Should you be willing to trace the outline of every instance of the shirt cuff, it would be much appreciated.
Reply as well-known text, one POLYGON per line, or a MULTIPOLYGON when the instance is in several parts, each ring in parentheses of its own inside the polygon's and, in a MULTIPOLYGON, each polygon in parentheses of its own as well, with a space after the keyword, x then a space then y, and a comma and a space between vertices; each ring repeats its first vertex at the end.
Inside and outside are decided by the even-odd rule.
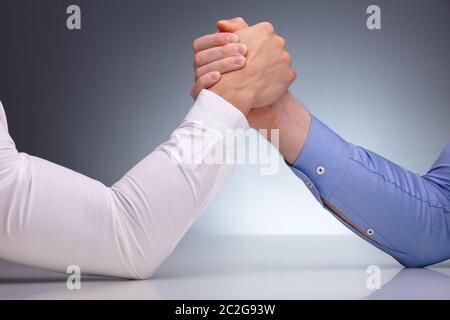
POLYGON ((194 105, 184 120, 197 121, 208 127, 221 130, 226 129, 241 129, 246 130, 249 128, 249 124, 244 114, 231 104, 221 97, 210 91, 203 89, 200 93, 194 105))
POLYGON ((312 116, 311 125, 307 140, 302 151, 294 163, 291 168, 296 175, 305 182, 318 201, 322 202, 322 198, 328 200, 339 185, 346 172, 350 159, 351 153, 350 144, 338 135, 318 119, 312 116))

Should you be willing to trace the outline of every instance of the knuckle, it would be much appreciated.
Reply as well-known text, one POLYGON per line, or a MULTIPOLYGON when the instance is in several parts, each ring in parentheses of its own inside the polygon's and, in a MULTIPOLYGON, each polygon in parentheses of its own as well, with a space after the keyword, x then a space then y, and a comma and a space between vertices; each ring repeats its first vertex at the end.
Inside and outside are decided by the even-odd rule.
POLYGON ((218 66, 218 70, 215 71, 224 72, 230 68, 232 64, 232 58, 226 58, 221 60, 218 66))
POLYGON ((287 52, 285 52, 284 55, 283 59, 290 65, 292 62, 292 56, 287 52))
POLYGON ((290 81, 293 82, 297 77, 297 73, 296 71, 292 69, 291 72, 290 77, 290 81))
POLYGON ((206 82, 205 75, 201 76, 197 82, 197 89, 200 90, 206 87, 206 82))
POLYGON ((222 46, 225 41, 223 36, 221 33, 218 33, 214 34, 208 35, 207 41, 207 45, 205 45, 203 46, 207 49, 215 47, 222 46))
POLYGON ((198 53, 197 52, 194 56, 194 66, 196 67, 200 67, 202 62, 202 58, 200 54, 198 53))
POLYGON ((227 35, 218 33, 215 37, 216 41, 216 45, 219 46, 223 46, 227 44, 227 35))
POLYGON ((196 52, 199 45, 199 39, 196 39, 192 44, 192 48, 194 52, 196 52))
POLYGON ((221 36, 218 34, 214 35, 211 38, 212 45, 213 47, 222 45, 222 43, 221 36))
POLYGON ((223 56, 227 56, 231 54, 233 47, 233 45, 227 44, 227 45, 220 47, 220 51, 223 56))
POLYGON ((284 48, 285 46, 286 41, 285 40, 283 37, 277 36, 276 43, 279 47, 284 48))
POLYGON ((217 45, 219 46, 223 46, 233 42, 233 40, 232 40, 234 35, 229 33, 218 33, 214 36, 217 38, 217 45))
POLYGON ((259 24, 262 29, 268 33, 270 33, 271 34, 275 32, 274 26, 269 22, 265 21, 266 22, 262 22, 259 24))
POLYGON ((199 68, 195 70, 195 78, 198 79, 202 76, 202 69, 199 68))

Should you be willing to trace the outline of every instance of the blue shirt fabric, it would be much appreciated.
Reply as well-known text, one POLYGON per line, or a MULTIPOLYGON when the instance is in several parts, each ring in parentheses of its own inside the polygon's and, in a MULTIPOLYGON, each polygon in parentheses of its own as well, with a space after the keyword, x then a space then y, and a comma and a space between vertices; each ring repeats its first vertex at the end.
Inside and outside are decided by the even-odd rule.
POLYGON ((450 141, 428 173, 423 176, 417 175, 370 151, 347 142, 316 118, 312 117, 311 126, 306 144, 291 168, 296 175, 303 181, 318 201, 340 221, 358 235, 392 256, 406 267, 422 267, 450 259, 450 141))

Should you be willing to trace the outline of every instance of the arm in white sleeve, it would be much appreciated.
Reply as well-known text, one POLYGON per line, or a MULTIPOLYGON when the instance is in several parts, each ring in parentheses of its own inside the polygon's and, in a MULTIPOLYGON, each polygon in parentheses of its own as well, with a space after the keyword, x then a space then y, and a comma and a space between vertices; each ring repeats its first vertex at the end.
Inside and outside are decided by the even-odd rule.
MULTIPOLYGON (((188 157, 201 159, 211 154, 230 129, 248 129, 247 119, 240 111, 212 92, 203 90, 193 107, 178 129, 173 132, 169 140, 158 147, 110 188, 97 181, 42 159, 18 152, 8 132, 5 114, 0 103, 0 258, 37 267, 63 272, 71 265, 79 265, 83 274, 112 276, 136 279, 148 278, 152 275, 229 177, 232 169, 231 164, 207 164, 203 161, 187 162, 188 157)), ((234 148, 239 140, 234 140, 234 148)))

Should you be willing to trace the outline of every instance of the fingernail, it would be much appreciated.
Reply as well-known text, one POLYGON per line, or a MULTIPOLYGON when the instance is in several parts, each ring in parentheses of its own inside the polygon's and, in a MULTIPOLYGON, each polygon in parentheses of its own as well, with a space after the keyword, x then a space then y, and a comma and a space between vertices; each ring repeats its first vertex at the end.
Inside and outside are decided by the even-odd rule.
POLYGON ((243 55, 244 53, 245 55, 246 47, 244 44, 239 44, 237 45, 236 45, 234 49, 235 49, 236 52, 243 55))
POLYGON ((238 66, 242 65, 245 59, 245 58, 241 56, 237 56, 233 58, 233 60, 234 64, 238 66))

